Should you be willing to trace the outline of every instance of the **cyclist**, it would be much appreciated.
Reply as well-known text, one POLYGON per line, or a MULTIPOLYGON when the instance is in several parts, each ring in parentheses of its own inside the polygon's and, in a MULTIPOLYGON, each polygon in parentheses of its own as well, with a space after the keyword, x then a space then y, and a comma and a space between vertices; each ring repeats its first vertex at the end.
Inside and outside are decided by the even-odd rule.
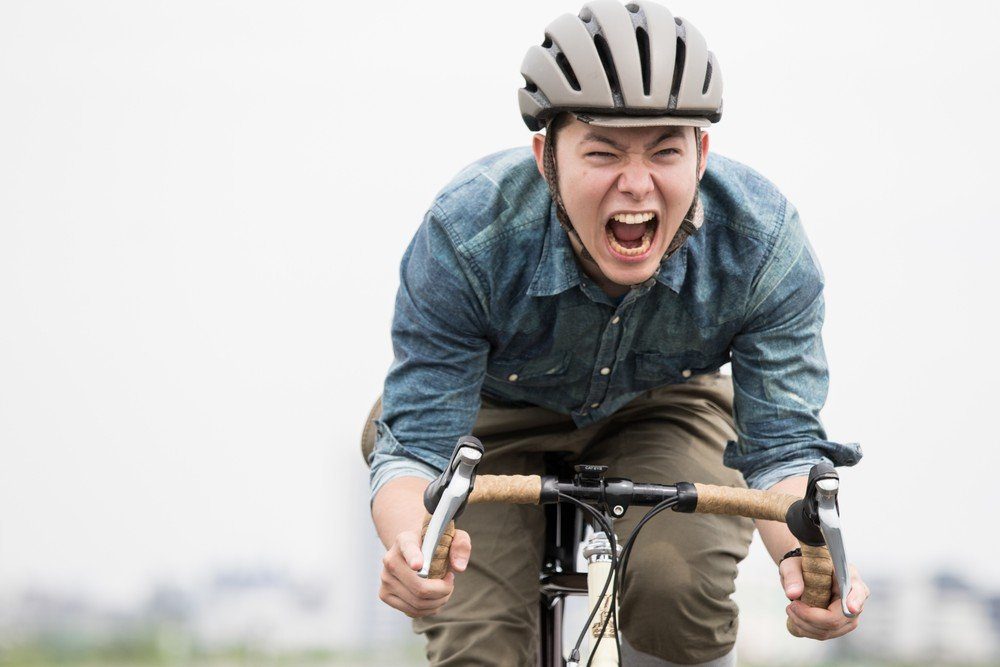
MULTIPOLYGON (((521 66, 526 85, 517 92, 523 120, 534 134, 531 147, 487 155, 458 174, 437 196, 403 256, 392 331, 395 359, 371 416, 372 517, 385 547, 380 598, 414 618, 414 629, 426 634, 432 664, 533 664, 544 513, 534 506, 474 505, 461 518, 445 580, 420 580, 421 491, 446 463, 458 436, 472 432, 487 445, 480 473, 540 474, 545 452, 564 451, 570 461, 609 465, 608 474, 661 482, 684 480, 804 493, 808 468, 820 461, 851 466, 862 457, 859 446, 828 441, 818 414, 827 394, 828 374, 821 338, 823 277, 794 208, 767 180, 740 163, 709 153, 708 126, 722 117, 722 78, 719 64, 696 27, 649 0, 623 6, 615 0, 598 0, 549 24, 542 45, 530 47, 521 66), (732 378, 717 372, 731 361, 732 378)), ((622 588, 621 618, 625 664, 735 664, 737 609, 731 598, 739 561, 746 556, 753 528, 749 519, 662 513, 643 530, 622 588)), ((820 639, 841 636, 858 623, 841 615, 837 599, 826 609, 813 609, 795 601, 802 592, 801 559, 786 555, 798 544, 783 524, 760 522, 757 529, 778 567, 790 618, 799 635, 820 639)), ((859 612, 869 591, 854 569, 850 609, 859 612)), ((627 536, 638 517, 629 513, 615 524, 627 536)))

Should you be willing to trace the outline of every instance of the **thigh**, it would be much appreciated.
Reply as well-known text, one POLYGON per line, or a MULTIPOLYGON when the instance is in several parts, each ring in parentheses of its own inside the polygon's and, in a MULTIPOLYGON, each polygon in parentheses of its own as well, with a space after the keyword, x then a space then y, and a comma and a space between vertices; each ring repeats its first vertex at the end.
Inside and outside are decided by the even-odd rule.
MULTIPOLYGON (((715 659, 731 650, 736 638, 738 609, 730 597, 734 590, 738 564, 747 554, 753 528, 751 520, 735 517, 676 513, 666 510, 645 525, 635 543, 626 579, 622 585, 621 620, 623 632, 636 649, 678 663, 697 663, 715 659)), ((722 465, 722 456, 726 441, 736 438, 731 414, 732 390, 728 376, 710 375, 647 393, 624 408, 605 426, 602 438, 587 453, 587 461, 609 465, 608 474, 647 482, 668 483, 686 481, 745 487, 741 474, 722 465)), ((633 507, 616 525, 616 533, 623 542, 646 510, 633 507)))

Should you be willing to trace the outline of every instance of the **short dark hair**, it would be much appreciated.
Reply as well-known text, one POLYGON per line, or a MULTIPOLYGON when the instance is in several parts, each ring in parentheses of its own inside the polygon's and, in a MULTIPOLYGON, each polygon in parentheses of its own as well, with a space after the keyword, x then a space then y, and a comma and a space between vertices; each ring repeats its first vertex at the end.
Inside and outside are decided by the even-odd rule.
POLYGON ((562 128, 570 123, 573 118, 573 114, 564 111, 557 114, 551 119, 546 127, 546 134, 551 136, 554 140, 557 132, 562 128))

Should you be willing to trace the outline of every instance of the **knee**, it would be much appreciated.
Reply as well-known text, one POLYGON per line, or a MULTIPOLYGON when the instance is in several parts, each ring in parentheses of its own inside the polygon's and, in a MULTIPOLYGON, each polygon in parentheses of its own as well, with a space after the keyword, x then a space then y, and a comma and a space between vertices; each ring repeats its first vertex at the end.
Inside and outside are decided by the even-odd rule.
POLYGON ((652 566, 629 568, 629 580, 623 592, 621 617, 623 633, 637 650, 680 664, 694 664, 713 660, 729 652, 735 643, 738 626, 738 609, 730 597, 733 590, 733 576, 713 574, 696 568, 684 561, 661 561, 652 566))

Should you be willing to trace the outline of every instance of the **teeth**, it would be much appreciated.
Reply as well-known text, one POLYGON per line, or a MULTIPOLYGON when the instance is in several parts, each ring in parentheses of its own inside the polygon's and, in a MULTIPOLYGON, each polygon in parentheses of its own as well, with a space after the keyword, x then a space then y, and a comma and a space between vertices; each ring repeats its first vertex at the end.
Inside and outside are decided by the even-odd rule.
POLYGON ((651 212, 644 213, 640 213, 634 214, 628 213, 612 215, 612 220, 619 222, 623 222, 627 224, 636 224, 648 222, 654 218, 655 214, 651 212))
POLYGON ((629 256, 639 256, 645 253, 650 249, 654 231, 647 229, 642 237, 640 246, 633 248, 627 248, 618 243, 610 229, 608 229, 606 233, 609 243, 613 250, 620 255, 629 256))

